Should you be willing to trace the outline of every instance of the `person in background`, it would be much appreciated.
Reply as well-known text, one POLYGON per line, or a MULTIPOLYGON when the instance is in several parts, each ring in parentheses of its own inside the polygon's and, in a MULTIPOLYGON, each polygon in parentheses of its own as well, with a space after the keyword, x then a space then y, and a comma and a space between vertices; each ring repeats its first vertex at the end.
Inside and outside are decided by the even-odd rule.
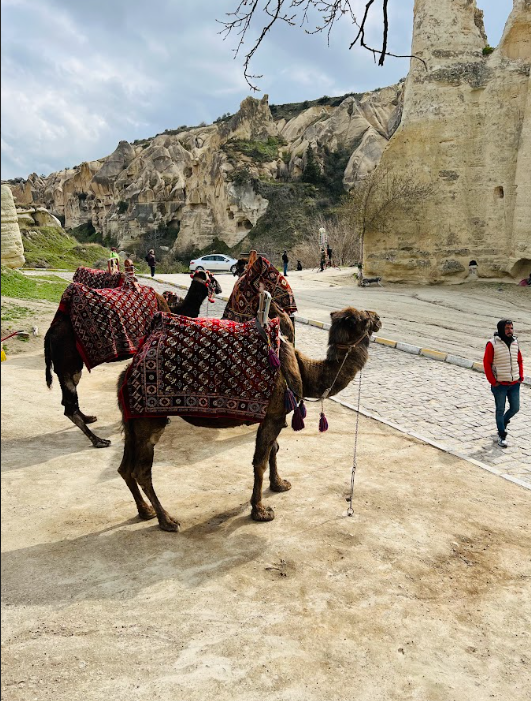
POLYGON ((302 264, 300 260, 297 260, 297 265, 296 267, 297 271, 302 271, 303 269, 303 268, 302 264))
POLYGON ((524 379, 523 361, 521 352, 518 345, 518 341, 514 334, 513 322, 508 319, 498 321, 497 330, 492 339, 487 342, 483 361, 485 374, 490 384, 495 401, 495 415, 498 434, 497 444, 503 448, 507 448, 507 426, 514 415, 520 410, 520 385, 524 379), (505 412, 506 400, 509 404, 509 408, 505 412))
POLYGON ((286 249, 284 251, 282 256, 283 268, 283 272, 284 276, 287 276, 287 272, 289 260, 286 249))
POLYGON ((115 273, 119 271, 119 266, 120 260, 118 252, 116 247, 111 247, 111 252, 108 261, 108 273, 115 273))
POLYGON ((326 252, 324 248, 321 248, 320 255, 320 271, 324 271, 326 262, 326 252))
POLYGON ((154 277, 155 273, 156 260, 155 255, 154 249, 150 249, 147 254, 145 259, 149 266, 151 271, 151 277, 154 277))
POLYGON ((329 244, 327 244, 327 250, 328 262, 328 266, 332 266, 332 250, 329 244))

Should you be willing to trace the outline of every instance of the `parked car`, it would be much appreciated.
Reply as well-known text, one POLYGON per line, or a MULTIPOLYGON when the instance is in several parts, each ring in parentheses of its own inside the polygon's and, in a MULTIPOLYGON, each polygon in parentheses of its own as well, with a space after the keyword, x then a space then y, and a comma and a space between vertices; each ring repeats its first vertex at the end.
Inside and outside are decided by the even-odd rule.
POLYGON ((209 254, 191 261, 189 265, 190 272, 194 272, 197 270, 209 270, 212 272, 228 271, 234 274, 236 270, 237 259, 232 258, 223 254, 209 254))

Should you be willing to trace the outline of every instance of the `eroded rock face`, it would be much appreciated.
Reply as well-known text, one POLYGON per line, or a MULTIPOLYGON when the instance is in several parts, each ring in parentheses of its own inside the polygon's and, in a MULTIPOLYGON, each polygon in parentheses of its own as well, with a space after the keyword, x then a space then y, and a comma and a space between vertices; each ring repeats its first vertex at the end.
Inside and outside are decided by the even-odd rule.
POLYGON ((272 118, 267 96, 259 100, 249 97, 243 101, 238 112, 226 121, 177 133, 163 134, 136 146, 122 140, 113 154, 105 158, 52 174, 45 178, 32 174, 26 181, 10 183, 18 205, 27 207, 40 205, 58 216, 65 216, 65 228, 73 228, 89 222, 106 236, 112 235, 122 249, 138 243, 150 232, 168 228, 178 233, 173 250, 184 251, 191 247, 205 248, 217 236, 232 247, 243 239, 266 211, 269 203, 252 185, 253 178, 276 180, 296 179, 302 174, 307 147, 311 144, 318 159, 322 159, 324 150, 346 149, 353 155, 345 174, 346 188, 355 180, 357 171, 364 172, 376 163, 384 147, 400 120, 403 88, 401 84, 363 95, 360 99, 348 97, 338 106, 311 107, 289 120, 272 118), (265 142, 269 139, 281 140, 280 153, 269 162, 258 162, 237 152, 230 155, 223 147, 233 140, 265 142), (247 180, 234 177, 242 169, 249 173, 247 180))
POLYGON ((415 204, 411 212, 390 214, 384 231, 372 231, 365 238, 365 271, 367 275, 381 275, 388 280, 433 281, 466 278, 471 260, 477 261, 479 277, 525 277, 531 269, 531 94, 530 76, 531 56, 531 0, 516 0, 499 46, 491 54, 483 55, 486 42, 481 13, 473 0, 416 0, 412 53, 425 61, 412 60, 405 88, 402 121, 383 153, 379 168, 398 170, 433 182, 433 193, 427 199, 415 204))
POLYGON ((17 218, 17 213, 11 189, 6 185, 1 185, 1 263, 11 268, 20 268, 25 262, 23 244, 17 218))

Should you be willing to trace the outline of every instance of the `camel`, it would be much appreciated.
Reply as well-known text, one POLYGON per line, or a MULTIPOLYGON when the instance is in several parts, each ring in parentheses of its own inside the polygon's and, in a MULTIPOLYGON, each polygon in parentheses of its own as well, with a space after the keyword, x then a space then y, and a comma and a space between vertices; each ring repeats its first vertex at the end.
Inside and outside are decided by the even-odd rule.
MULTIPOLYGON (((76 343, 76 338, 70 317, 64 313, 58 312, 46 334, 44 339, 47 387, 51 388, 53 380, 51 370, 52 366, 58 377, 62 392, 62 404, 65 408, 64 413, 89 439, 95 448, 103 448, 111 445, 111 441, 98 437, 87 426, 97 421, 97 417, 92 415, 86 415, 80 410, 77 389, 82 373, 84 362, 76 343)), ((199 271, 194 276, 186 296, 183 301, 181 314, 187 312, 189 316, 197 317, 202 303, 209 292, 209 279, 205 271, 199 271)), ((156 292, 157 306, 159 311, 171 311, 165 299, 156 292)), ((214 280, 213 290, 220 285, 214 280)))
POLYGON ((190 317, 197 318, 202 304, 208 295, 209 300, 214 301, 213 296, 222 292, 222 288, 216 278, 208 271, 199 270, 191 275, 192 282, 184 299, 171 292, 164 292, 163 295, 172 313, 190 317))
MULTIPOLYGON (((264 418, 258 428, 253 459, 254 485, 251 500, 251 518, 260 523, 274 520, 274 510, 262 503, 262 490, 264 473, 269 463, 269 483, 272 491, 283 492, 291 489, 291 484, 279 476, 277 467, 278 437, 286 422, 285 392, 287 386, 299 400, 305 397, 318 399, 334 395, 344 389, 367 362, 370 336, 381 328, 381 321, 375 312, 362 311, 350 307, 331 313, 332 324, 329 333, 327 356, 324 360, 312 360, 295 348, 290 341, 283 339, 280 346, 280 366, 264 418)), ((125 437, 124 454, 118 470, 133 495, 140 518, 145 520, 157 517, 161 530, 177 532, 180 527, 179 521, 168 514, 160 502, 154 490, 152 480, 152 469, 155 447, 169 422, 168 418, 147 418, 125 419, 123 406, 119 400, 125 437), (139 487, 143 490, 152 505, 147 505, 142 496, 139 487)), ((182 417, 190 424, 203 427, 224 428, 245 423, 235 420, 182 417)), ((120 375, 118 383, 119 393, 127 377, 125 372, 120 375)), ((284 323, 291 323, 286 314, 279 310, 284 318, 284 323)))

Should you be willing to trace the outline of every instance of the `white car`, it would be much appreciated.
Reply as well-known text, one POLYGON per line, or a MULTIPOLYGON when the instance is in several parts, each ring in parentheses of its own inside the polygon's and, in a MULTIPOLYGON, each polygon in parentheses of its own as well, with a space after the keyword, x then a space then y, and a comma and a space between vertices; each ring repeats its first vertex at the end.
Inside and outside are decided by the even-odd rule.
POLYGON ((207 270, 214 272, 226 271, 234 274, 236 269, 237 259, 232 258, 223 254, 209 254, 191 261, 189 265, 190 272, 194 272, 197 270, 207 270))

